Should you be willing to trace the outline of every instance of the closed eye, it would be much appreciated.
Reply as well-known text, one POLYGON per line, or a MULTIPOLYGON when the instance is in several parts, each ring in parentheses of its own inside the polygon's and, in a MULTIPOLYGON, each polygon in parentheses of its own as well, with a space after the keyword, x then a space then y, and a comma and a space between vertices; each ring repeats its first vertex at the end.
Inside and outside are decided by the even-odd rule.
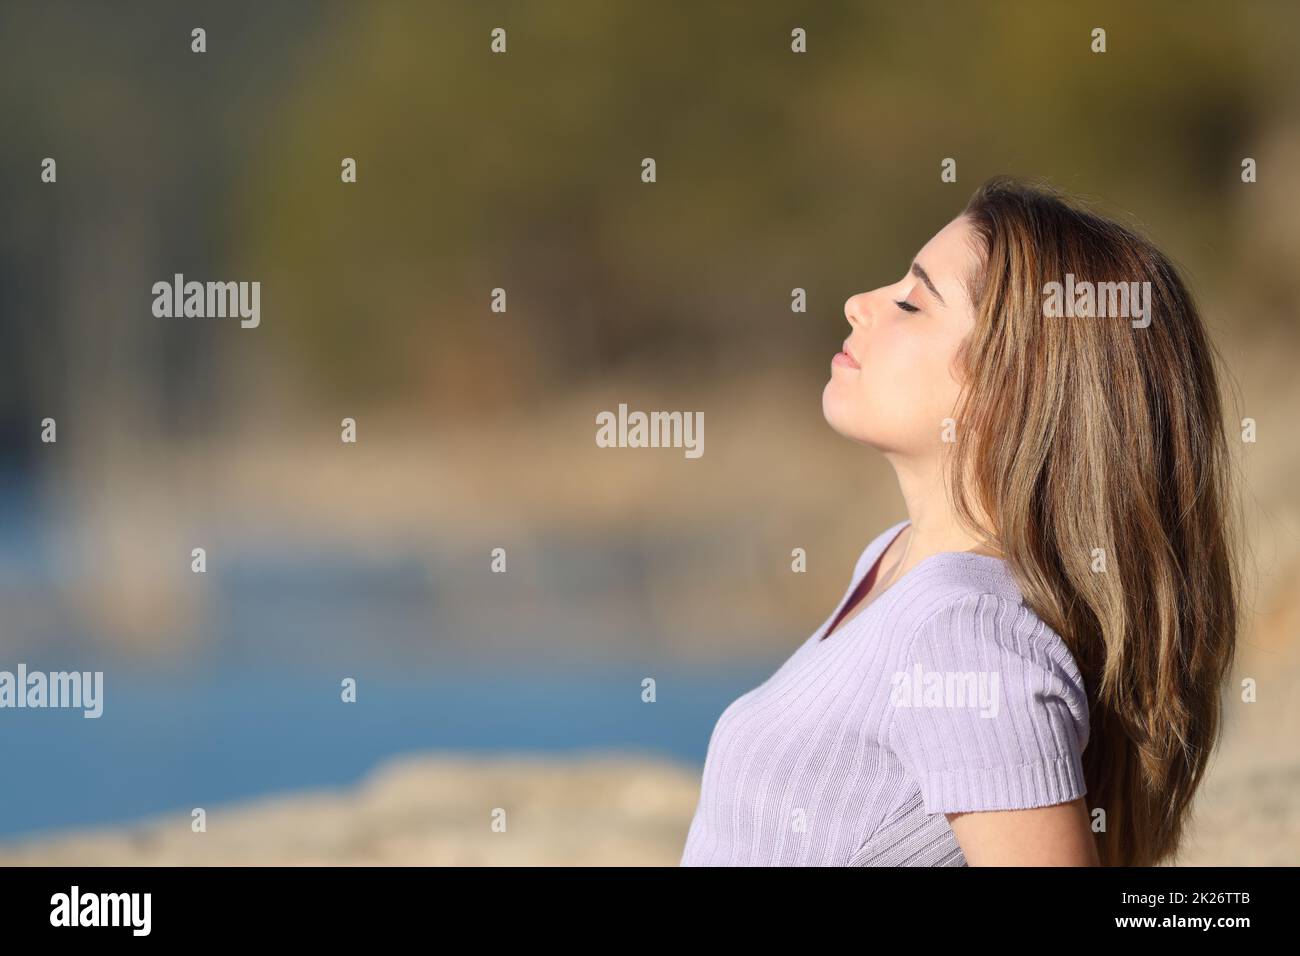
POLYGON ((919 307, 911 304, 904 300, 896 300, 895 304, 903 311, 911 313, 920 311, 919 307))

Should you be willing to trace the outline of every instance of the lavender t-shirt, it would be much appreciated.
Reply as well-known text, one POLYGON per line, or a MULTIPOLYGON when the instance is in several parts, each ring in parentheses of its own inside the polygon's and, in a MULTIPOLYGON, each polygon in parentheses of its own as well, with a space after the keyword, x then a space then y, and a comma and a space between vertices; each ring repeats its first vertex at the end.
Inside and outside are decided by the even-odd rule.
POLYGON ((838 609, 764 683, 735 700, 721 715, 710 738, 698 803, 680 865, 966 865, 944 813, 1038 807, 1071 801, 1086 793, 1081 758, 1089 733, 1087 698, 1079 670, 1064 641, 1026 606, 1008 566, 1001 559, 967 552, 942 552, 922 560, 822 642, 821 637, 894 537, 908 524, 904 520, 883 532, 861 553, 838 609))

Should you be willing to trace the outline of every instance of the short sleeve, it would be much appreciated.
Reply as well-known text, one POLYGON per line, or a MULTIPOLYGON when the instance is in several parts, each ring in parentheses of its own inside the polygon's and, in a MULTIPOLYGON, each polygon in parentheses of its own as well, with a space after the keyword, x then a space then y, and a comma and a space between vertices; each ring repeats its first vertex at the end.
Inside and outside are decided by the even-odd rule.
POLYGON ((919 786, 927 814, 1029 808, 1068 802, 1087 793, 1081 758, 1089 736, 1087 693, 1073 657, 1061 637, 1024 606, 996 594, 965 595, 929 616, 904 644, 890 690, 889 746, 919 786))

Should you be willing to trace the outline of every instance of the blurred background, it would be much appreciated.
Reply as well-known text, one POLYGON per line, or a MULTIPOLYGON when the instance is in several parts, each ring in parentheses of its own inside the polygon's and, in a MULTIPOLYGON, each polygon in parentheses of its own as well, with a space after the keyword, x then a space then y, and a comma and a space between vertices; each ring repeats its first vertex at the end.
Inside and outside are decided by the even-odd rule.
POLYGON ((1297 499, 1300 326, 1300 7, 1278 3, 867 3, 574 3, 6 3, 0 10, 0 669, 105 671, 104 717, 55 710, 0 711, 0 862, 159 862, 666 863, 679 860, 713 721, 832 614, 864 544, 906 514, 886 462, 831 432, 820 409, 830 358, 846 335, 845 299, 894 277, 990 174, 1042 177, 1144 230, 1184 268, 1226 364, 1230 424, 1255 418, 1259 441, 1237 448, 1249 545, 1248 623, 1234 680, 1258 679, 1258 703, 1227 702, 1227 728, 1184 863, 1294 862, 1300 855, 1300 510, 1297 499), (594 415, 619 406, 705 412, 705 455, 597 448, 594 415), (261 322, 153 317, 153 282, 189 279, 261 281, 261 322), (508 841, 487 831, 490 806, 512 811, 508 841), (208 810, 208 833, 189 832, 193 807, 208 810), (1107 53, 1090 52, 1092 28, 1107 29, 1107 53), (1242 158, 1257 160, 1258 183, 1241 183, 1242 158), (40 181, 43 158, 57 159, 57 185, 40 181), (357 420, 357 444, 339 441, 344 417, 357 420), (957 159, 957 183, 939 181, 943 158, 957 159), (343 158, 356 158, 358 182, 339 181, 343 158), (791 53, 792 29, 807 30, 808 53, 791 53), (490 572, 492 549, 506 549, 508 573, 490 572), (339 702, 345 677, 357 679, 357 703, 339 702), (507 30, 507 54, 489 51, 495 27, 507 30), (43 418, 57 420, 57 444, 40 441, 43 418), (642 158, 657 160, 657 183, 641 182, 642 158), (791 312, 792 289, 807 289, 807 313, 791 312), (791 573, 792 549, 807 550, 807 573, 791 573), (207 573, 190 571, 194 547, 207 549, 207 573), (506 313, 490 310, 494 287, 508 292, 506 313), (206 29, 206 53, 191 52, 193 28, 206 29))

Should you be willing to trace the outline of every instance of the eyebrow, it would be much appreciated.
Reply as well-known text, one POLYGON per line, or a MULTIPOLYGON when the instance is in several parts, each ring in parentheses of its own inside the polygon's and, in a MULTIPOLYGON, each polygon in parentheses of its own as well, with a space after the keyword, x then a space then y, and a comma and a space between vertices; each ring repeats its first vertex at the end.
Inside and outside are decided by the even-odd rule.
POLYGON ((942 296, 938 291, 928 274, 917 262, 913 261, 911 267, 911 273, 918 277, 941 304, 946 307, 946 303, 942 296))

